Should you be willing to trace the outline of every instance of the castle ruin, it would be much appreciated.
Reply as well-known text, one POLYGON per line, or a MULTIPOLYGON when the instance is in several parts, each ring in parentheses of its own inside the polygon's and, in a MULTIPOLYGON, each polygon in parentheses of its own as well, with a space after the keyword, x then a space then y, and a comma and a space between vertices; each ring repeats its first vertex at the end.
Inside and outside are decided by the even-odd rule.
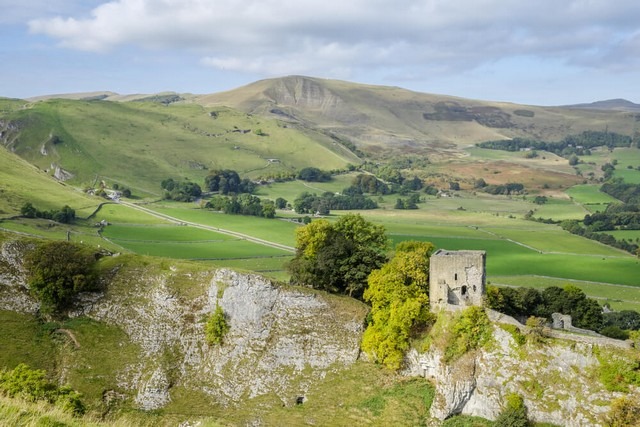
POLYGON ((429 295, 431 310, 436 311, 442 309, 482 305, 485 292, 485 278, 486 252, 474 250, 451 251, 440 249, 433 254, 430 259, 430 272, 429 295))

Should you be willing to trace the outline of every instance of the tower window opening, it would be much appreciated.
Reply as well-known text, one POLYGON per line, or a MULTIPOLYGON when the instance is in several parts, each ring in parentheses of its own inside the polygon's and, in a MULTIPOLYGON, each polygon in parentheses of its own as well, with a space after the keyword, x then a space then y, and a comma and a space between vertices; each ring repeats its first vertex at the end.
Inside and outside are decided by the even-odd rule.
POLYGON ((467 286, 462 286, 461 291, 461 293, 463 296, 466 295, 467 291, 467 286))

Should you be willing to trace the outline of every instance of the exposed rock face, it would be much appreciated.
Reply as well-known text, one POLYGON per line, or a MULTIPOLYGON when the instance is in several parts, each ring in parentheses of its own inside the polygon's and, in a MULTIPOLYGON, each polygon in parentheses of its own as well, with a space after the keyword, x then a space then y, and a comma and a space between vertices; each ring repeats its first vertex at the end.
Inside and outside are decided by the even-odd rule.
MULTIPOLYGON (((419 355, 414 349, 407 357, 408 367, 407 374, 422 375, 433 380, 436 386, 436 395, 430 411, 432 417, 442 420, 458 413, 494 419, 501 413, 507 394, 512 393, 522 394, 530 419, 536 422, 545 422, 570 427, 603 425, 603 417, 609 410, 609 402, 622 394, 607 391, 598 380, 594 380, 592 372, 599 363, 594 353, 595 346, 591 344, 556 341, 552 344, 527 345, 523 348, 519 348, 511 335, 497 325, 494 329, 495 344, 488 349, 471 352, 452 364, 444 364, 442 351, 436 349, 419 355)), ((636 390, 631 393, 640 399, 640 391, 636 390)))
POLYGON ((51 167, 54 171, 54 177, 58 180, 63 182, 73 178, 74 174, 62 168, 58 165, 56 165, 52 164, 51 167))
POLYGON ((22 265, 22 260, 23 254, 27 245, 19 241, 0 242, 0 309, 5 310, 10 310, 25 313, 33 313, 37 312, 39 305, 29 294, 22 265))
POLYGON ((233 404, 244 398, 275 392, 286 405, 297 395, 304 393, 314 380, 323 377, 327 370, 354 363, 357 359, 366 309, 355 301, 348 304, 357 306, 358 316, 347 315, 332 307, 331 297, 309 291, 279 287, 259 275, 241 274, 225 269, 190 277, 203 291, 192 299, 181 297, 170 285, 171 277, 145 276, 118 286, 82 314, 121 327, 142 350, 140 364, 121 375, 121 386, 137 392, 136 402, 143 410, 160 408, 170 401, 170 385, 177 385, 207 393, 222 404, 233 404), (221 346, 209 346, 204 339, 204 325, 208 316, 215 308, 217 303, 221 306, 227 317, 230 329, 221 346), (168 352, 175 366, 163 364, 168 352))
MULTIPOLYGON (((357 361, 367 307, 357 301, 324 294, 309 290, 277 285, 259 275, 243 274, 224 269, 211 272, 190 273, 171 268, 169 272, 143 268, 136 270, 124 268, 111 277, 105 293, 82 294, 72 316, 84 316, 119 327, 140 350, 137 359, 120 372, 113 373, 121 390, 128 390, 138 407, 147 410, 161 408, 171 401, 172 387, 177 386, 211 395, 212 400, 222 404, 238 403, 244 398, 274 393, 285 404, 291 404, 330 370, 340 369, 357 361), (230 329, 222 345, 210 346, 205 340, 204 325, 216 306, 220 305, 225 313, 230 329)), ((5 242, 0 248, 0 309, 36 313, 39 304, 29 296, 21 260, 26 249, 21 242, 5 242)))

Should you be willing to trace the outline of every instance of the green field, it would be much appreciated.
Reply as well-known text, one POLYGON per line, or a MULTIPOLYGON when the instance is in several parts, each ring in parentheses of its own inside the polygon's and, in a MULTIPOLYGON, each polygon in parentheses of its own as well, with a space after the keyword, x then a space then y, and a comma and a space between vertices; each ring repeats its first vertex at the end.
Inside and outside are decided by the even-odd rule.
POLYGON ((146 206, 149 208, 187 222, 191 222, 241 233, 269 241, 290 246, 294 246, 294 230, 300 225, 298 224, 280 219, 270 219, 255 217, 236 215, 227 215, 220 213, 194 207, 186 207, 190 205, 175 203, 163 203, 165 202, 146 206))
POLYGON ((541 205, 534 211, 534 217, 539 218, 552 219, 557 221, 573 219, 582 220, 584 216, 591 213, 591 212, 581 205, 572 201, 555 199, 549 199, 549 201, 543 205, 541 205))
POLYGON ((565 192, 577 203, 591 205, 599 204, 606 205, 613 202, 618 202, 618 200, 607 194, 600 191, 601 184, 585 184, 573 186, 565 192))
POLYGON ((21 206, 30 201, 39 210, 61 209, 66 204, 76 210, 76 215, 81 217, 90 215, 103 200, 96 197, 88 196, 77 189, 66 184, 57 182, 47 174, 0 146, 0 219, 9 217, 19 214, 21 206))
POLYGON ((352 181, 357 174, 350 173, 334 176, 332 180, 328 182, 305 182, 300 180, 290 181, 279 183, 274 183, 259 187, 256 194, 273 200, 279 197, 286 199, 291 205, 298 196, 304 192, 320 195, 326 192, 339 193, 351 185, 352 181))
POLYGON ((636 148, 618 148, 612 153, 612 157, 619 163, 615 166, 614 177, 621 178, 627 183, 640 184, 640 158, 640 149, 636 148))

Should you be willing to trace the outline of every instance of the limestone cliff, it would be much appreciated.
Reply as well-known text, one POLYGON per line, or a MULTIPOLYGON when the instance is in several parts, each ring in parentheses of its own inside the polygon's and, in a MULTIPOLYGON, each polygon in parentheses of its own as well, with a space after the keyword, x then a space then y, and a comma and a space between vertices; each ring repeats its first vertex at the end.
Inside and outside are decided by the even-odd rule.
MULTIPOLYGON (((420 353, 413 349, 408 355, 406 374, 424 376, 432 380, 437 390, 430 411, 432 418, 443 420, 457 414, 477 416, 493 420, 501 413, 508 393, 516 393, 523 396, 531 420, 569 427, 592 426, 604 425, 604 419, 610 408, 610 402, 624 393, 607 391, 598 378, 597 369, 600 364, 597 355, 600 347, 593 343, 559 339, 550 339, 534 344, 528 343, 519 345, 512 334, 501 327, 501 323, 512 323, 516 321, 506 316, 493 320, 493 342, 485 348, 469 352, 453 363, 445 363, 442 349, 434 345, 429 351, 420 353)), ((640 389, 632 387, 629 396, 640 401, 640 389)))
MULTIPOLYGON (((115 257, 109 261, 114 264, 105 292, 84 294, 70 317, 87 317, 121 329, 125 332, 132 346, 139 349, 135 361, 112 373, 117 379, 117 393, 124 393, 131 397, 137 407, 148 410, 162 407, 172 401, 172 390, 177 387, 207 395, 216 403, 224 405, 237 403, 246 398, 269 394, 278 396, 284 405, 292 404, 330 370, 340 369, 357 361, 366 308, 362 303, 309 290, 275 284, 259 275, 238 273, 227 269, 192 272, 171 266, 163 270, 147 266, 119 266, 115 257), (222 345, 209 346, 204 338, 204 323, 218 303, 224 311, 230 327, 222 345)), ((21 245, 13 242, 3 244, 0 254, 0 309, 34 313, 39 306, 28 296, 20 259, 21 245)), ((62 366, 61 372, 75 368, 62 366)))

